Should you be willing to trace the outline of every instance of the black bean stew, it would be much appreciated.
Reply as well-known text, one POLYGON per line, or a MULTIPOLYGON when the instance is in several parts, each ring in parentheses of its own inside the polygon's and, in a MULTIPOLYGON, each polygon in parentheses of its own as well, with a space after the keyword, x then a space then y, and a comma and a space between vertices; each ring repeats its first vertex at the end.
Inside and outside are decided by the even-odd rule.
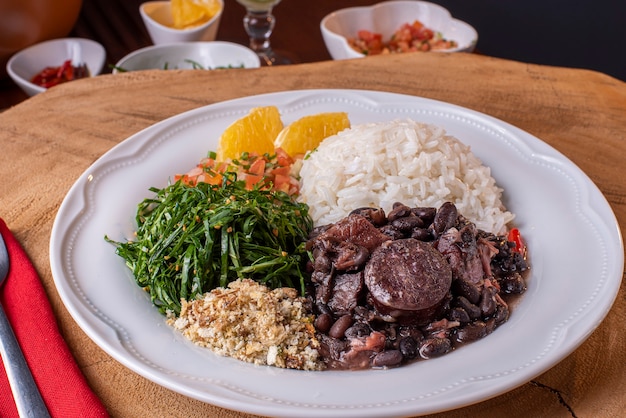
POLYGON ((334 224, 315 228, 306 245, 313 257, 310 266, 312 283, 310 294, 316 315, 315 326, 321 346, 320 351, 328 369, 359 369, 393 367, 417 360, 440 356, 463 344, 480 339, 488 335, 509 318, 510 309, 507 301, 510 295, 521 294, 526 290, 525 275, 529 267, 523 250, 506 238, 482 231, 458 213, 455 204, 445 203, 439 208, 412 208, 397 202, 388 215, 382 209, 366 208, 355 210, 349 216, 334 224))

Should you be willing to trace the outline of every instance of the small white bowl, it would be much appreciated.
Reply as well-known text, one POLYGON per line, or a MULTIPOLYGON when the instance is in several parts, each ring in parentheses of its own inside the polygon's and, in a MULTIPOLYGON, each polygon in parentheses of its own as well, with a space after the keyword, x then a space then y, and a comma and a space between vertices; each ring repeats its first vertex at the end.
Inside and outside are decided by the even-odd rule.
POLYGON ((202 41, 211 41, 215 40, 219 26, 224 5, 223 0, 219 0, 221 4, 220 11, 208 21, 198 26, 187 29, 175 29, 173 26, 173 19, 171 11, 171 1, 152 1, 141 4, 139 8, 140 14, 153 43, 156 45, 171 43, 202 41))
POLYGON ((421 1, 405 0, 382 2, 372 6, 347 8, 336 11, 324 17, 320 23, 321 32, 327 48, 332 58, 336 60, 365 57, 365 55, 353 49, 348 42, 348 38, 355 38, 359 30, 367 30, 382 34, 383 40, 389 40, 392 34, 403 24, 418 20, 427 27, 442 34, 445 39, 457 41, 458 47, 452 49, 438 50, 442 52, 470 52, 474 50, 478 39, 478 35, 475 29, 468 24, 452 17, 448 10, 436 4, 421 1))
POLYGON ((102 71, 106 58, 106 52, 103 46, 95 41, 79 38, 60 38, 33 45, 14 54, 7 63, 7 71, 12 79, 27 95, 32 96, 43 92, 47 89, 29 81, 46 67, 59 67, 67 60, 73 58, 74 48, 78 48, 83 61, 87 66, 91 76, 96 76, 102 71))
POLYGON ((235 68, 260 68, 260 60, 256 53, 247 47, 235 43, 219 41, 212 42, 188 42, 158 45, 146 47, 135 51, 122 58, 115 66, 113 70, 114 74, 127 71, 133 71, 155 69, 197 69, 198 64, 202 69, 235 68))

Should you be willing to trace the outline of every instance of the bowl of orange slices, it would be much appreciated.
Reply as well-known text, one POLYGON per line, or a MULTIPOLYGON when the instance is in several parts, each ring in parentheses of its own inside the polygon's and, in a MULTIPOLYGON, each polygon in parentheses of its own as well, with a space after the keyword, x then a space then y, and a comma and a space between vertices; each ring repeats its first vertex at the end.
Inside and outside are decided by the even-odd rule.
POLYGON ((152 41, 156 45, 170 43, 202 41, 211 41, 215 40, 219 26, 224 5, 223 0, 168 0, 164 1, 150 1, 141 4, 139 8, 140 14, 152 41))

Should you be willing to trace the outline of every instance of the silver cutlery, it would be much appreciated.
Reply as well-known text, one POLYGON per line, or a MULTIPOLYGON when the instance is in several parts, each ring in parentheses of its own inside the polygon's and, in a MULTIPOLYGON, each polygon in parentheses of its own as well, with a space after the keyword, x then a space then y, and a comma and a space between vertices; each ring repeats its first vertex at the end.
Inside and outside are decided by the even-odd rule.
MULTIPOLYGON (((20 418, 21 417, 45 418, 50 416, 48 411, 33 378, 4 310, 0 303, 0 352, 20 418)), ((3 284, 8 275, 9 267, 9 257, 4 240, 0 234, 0 288, 3 284)))
POLYGON ((77 42, 72 42, 69 47, 71 50, 71 62, 74 69, 74 79, 89 77, 90 73, 86 63, 83 61, 81 45, 77 42))

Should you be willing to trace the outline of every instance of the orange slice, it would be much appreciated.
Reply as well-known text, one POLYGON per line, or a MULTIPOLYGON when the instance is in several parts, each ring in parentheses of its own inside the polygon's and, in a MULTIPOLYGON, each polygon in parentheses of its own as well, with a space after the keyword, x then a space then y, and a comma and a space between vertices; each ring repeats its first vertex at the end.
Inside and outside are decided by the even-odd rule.
POLYGON ((239 119, 229 126, 220 136, 216 153, 216 160, 222 162, 239 158, 243 152, 254 153, 261 155, 266 153, 270 154, 274 154, 274 140, 283 128, 283 125, 278 108, 274 106, 268 106, 254 108, 245 116, 239 119))
POLYGON ((300 156, 315 149, 324 139, 341 131, 350 127, 350 122, 347 113, 343 112, 328 112, 303 117, 292 123, 283 129, 279 134, 274 142, 275 148, 281 148, 292 157, 300 156))

